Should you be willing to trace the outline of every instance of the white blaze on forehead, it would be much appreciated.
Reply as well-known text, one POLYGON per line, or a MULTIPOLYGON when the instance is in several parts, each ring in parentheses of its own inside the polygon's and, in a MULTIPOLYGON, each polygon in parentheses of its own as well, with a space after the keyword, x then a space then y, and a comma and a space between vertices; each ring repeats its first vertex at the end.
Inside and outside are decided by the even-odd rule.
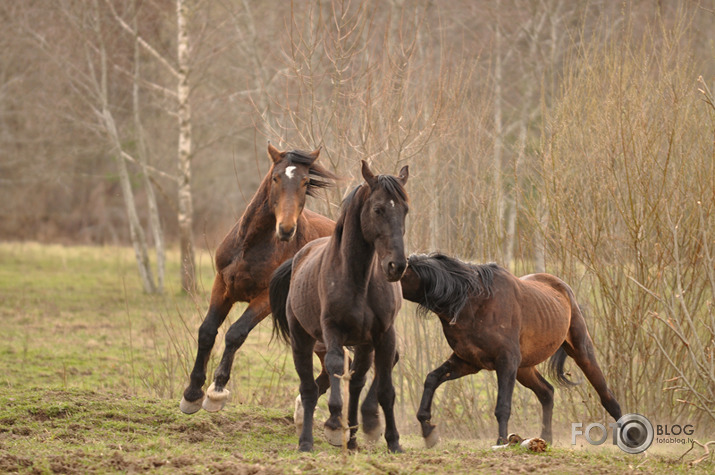
POLYGON ((395 204, 394 200, 390 200, 390 203, 393 208, 395 207, 395 204))
POLYGON ((296 168, 296 166, 287 166, 285 170, 285 175, 286 175, 288 179, 292 179, 294 175, 294 171, 296 168))

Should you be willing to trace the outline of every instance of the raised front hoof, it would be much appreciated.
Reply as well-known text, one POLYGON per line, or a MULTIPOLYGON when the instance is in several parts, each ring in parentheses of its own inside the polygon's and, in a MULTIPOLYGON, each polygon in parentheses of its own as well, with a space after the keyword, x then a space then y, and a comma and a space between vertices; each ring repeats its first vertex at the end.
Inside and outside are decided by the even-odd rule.
POLYGON ((203 409, 209 412, 217 412, 224 408, 229 396, 230 392, 225 388, 219 391, 215 390, 215 383, 212 383, 206 392, 206 396, 204 400, 202 405, 203 409))
POLYGON ((349 438, 349 431, 341 428, 334 429, 324 426, 324 435, 326 440, 330 445, 337 446, 342 446, 344 438, 349 438))
POLYGON ((300 435, 302 431, 304 419, 304 411, 302 403, 301 395, 298 395, 295 401, 295 404, 293 418, 296 430, 297 435, 301 436, 300 435))
POLYGON ((180 409, 183 413, 188 414, 193 414, 197 412, 202 408, 202 404, 204 400, 203 396, 197 400, 192 402, 183 397, 180 403, 180 409))
POLYGON ((439 434, 437 430, 436 425, 431 424, 429 421, 423 420, 419 422, 421 423, 422 434, 426 448, 431 448, 435 446, 439 441, 439 434))
POLYGON ((432 429, 424 438, 425 447, 429 449, 435 446, 440 440, 439 433, 435 426, 432 426, 432 429))

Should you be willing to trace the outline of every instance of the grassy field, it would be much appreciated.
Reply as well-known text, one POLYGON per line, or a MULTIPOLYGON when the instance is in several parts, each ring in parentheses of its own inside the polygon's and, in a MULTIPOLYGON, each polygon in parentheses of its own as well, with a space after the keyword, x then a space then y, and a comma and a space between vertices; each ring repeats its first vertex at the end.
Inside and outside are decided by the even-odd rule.
MULTIPOLYGON (((678 472, 712 473, 712 462, 688 468, 695 451, 680 459, 685 449, 665 454, 653 450, 633 456, 612 447, 575 447, 563 441, 543 454, 533 454, 517 449, 489 451, 491 440, 456 437, 453 433, 432 450, 424 449, 413 419, 414 407, 404 397, 400 425, 405 455, 388 455, 382 442, 347 456, 324 442, 316 428, 316 448, 312 454, 297 454, 297 439, 291 420, 291 404, 296 394, 297 381, 287 349, 278 342, 270 343, 271 325, 269 319, 260 324, 237 355, 230 386, 232 401, 221 413, 184 415, 177 408, 195 350, 196 330, 202 319, 213 274, 210 255, 200 255, 201 292, 193 297, 179 293, 176 267, 168 269, 170 279, 164 296, 149 296, 141 293, 131 249, 50 246, 27 243, 0 243, 0 363, 4 369, 0 385, 0 473, 104 473, 108 472, 223 473, 456 473, 503 472, 571 473, 678 472)), ((212 372, 222 348, 220 335, 208 373, 212 372)), ((484 425, 494 426, 490 409, 483 412, 484 425)), ((316 427, 325 415, 318 412, 316 427)))

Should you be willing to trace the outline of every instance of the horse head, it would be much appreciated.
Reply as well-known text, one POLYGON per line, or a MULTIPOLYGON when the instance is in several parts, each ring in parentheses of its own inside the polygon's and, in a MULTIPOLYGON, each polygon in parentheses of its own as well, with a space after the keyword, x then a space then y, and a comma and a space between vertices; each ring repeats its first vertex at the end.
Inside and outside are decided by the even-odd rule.
POLYGON ((388 175, 374 175, 366 162, 362 160, 362 175, 370 189, 370 193, 363 206, 361 213, 361 225, 364 238, 368 241, 373 243, 382 269, 389 282, 398 282, 404 273, 407 265, 404 246, 405 218, 409 209, 407 195, 404 188, 408 178, 408 167, 404 166, 397 177, 388 175))
POLYGON ((312 152, 295 151, 280 151, 268 143, 268 153, 273 163, 270 173, 270 187, 268 204, 275 217, 275 226, 276 236, 282 241, 290 241, 294 236, 297 229, 298 220, 303 210, 307 195, 312 195, 315 189, 328 186, 330 182, 315 180, 315 176, 334 180, 335 176, 315 163, 320 153, 320 147, 312 152))

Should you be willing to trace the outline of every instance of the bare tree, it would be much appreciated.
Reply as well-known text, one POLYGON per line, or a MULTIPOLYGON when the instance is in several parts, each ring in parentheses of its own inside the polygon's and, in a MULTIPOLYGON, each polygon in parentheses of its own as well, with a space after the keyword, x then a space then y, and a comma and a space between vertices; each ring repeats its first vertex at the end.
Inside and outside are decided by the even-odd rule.
MULTIPOLYGON (((138 44, 154 58, 176 80, 176 94, 170 94, 176 98, 178 125, 177 182, 177 217, 179 236, 182 288, 188 292, 194 291, 196 287, 193 233, 193 204, 191 188, 191 164, 192 144, 190 95, 191 89, 189 79, 190 70, 189 27, 188 23, 189 11, 185 0, 176 0, 177 66, 172 65, 172 61, 157 50, 118 14, 109 0, 106 1, 115 19, 124 31, 133 36, 138 44)), ((155 85, 160 89, 166 89, 162 86, 155 85)))

